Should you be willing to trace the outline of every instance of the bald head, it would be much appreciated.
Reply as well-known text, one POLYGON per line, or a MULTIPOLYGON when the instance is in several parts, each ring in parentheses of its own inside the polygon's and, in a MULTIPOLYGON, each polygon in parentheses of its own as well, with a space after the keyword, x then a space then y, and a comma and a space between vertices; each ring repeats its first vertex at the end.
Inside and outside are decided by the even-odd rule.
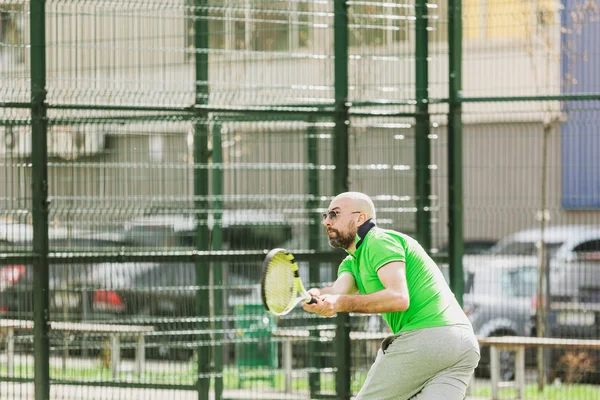
POLYGON ((329 210, 338 207, 354 211, 359 211, 365 214, 368 219, 375 219, 376 217, 375 207, 371 199, 366 194, 359 192, 344 192, 335 197, 330 204, 329 210))

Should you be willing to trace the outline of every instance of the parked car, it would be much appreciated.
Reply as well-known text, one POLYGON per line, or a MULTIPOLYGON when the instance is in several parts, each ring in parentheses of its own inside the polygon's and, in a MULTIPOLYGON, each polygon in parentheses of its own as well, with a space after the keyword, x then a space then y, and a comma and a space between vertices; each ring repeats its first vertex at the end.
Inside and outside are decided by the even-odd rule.
MULTIPOLYGON (((479 336, 529 336, 531 332, 531 316, 534 312, 537 283, 537 266, 529 264, 524 264, 518 260, 506 261, 502 259, 495 262, 465 270, 465 291, 463 299, 463 307, 471 322, 475 333, 479 336)), ((504 380, 512 379, 514 375, 514 353, 502 352, 501 357, 501 374, 504 380)), ((477 376, 490 376, 490 356, 488 347, 482 347, 481 352, 481 358, 476 372, 477 376)), ((531 354, 526 358, 531 361, 531 354)))
MULTIPOLYGON (((546 336, 558 338, 591 339, 600 339, 600 251, 596 248, 587 248, 583 246, 578 248, 577 259, 567 262, 565 267, 551 269, 550 278, 551 296, 545 298, 545 305, 548 311, 548 320, 546 330, 546 336)), ((588 349, 582 349, 579 355, 580 359, 576 368, 580 368, 577 374, 568 374, 573 367, 573 363, 568 361, 569 354, 563 350, 553 349, 549 350, 552 368, 550 372, 552 378, 571 379, 576 376, 579 381, 593 383, 600 383, 600 350, 588 349)), ((532 336, 537 334, 535 322, 536 318, 535 313, 532 317, 532 336)))
MULTIPOLYGON (((553 265, 558 265, 565 262, 576 260, 580 252, 600 251, 600 226, 592 225, 559 225, 546 227, 544 231, 544 240, 553 265)), ((474 263, 492 258, 496 259, 501 256, 529 256, 538 257, 538 244, 542 238, 540 228, 534 228, 516 232, 503 238, 490 248, 489 251, 480 256, 467 257, 465 263, 474 263)))
MULTIPOLYGON (((50 310, 52 319, 99 321, 114 321, 133 324, 153 324, 157 330, 166 333, 148 338, 148 356, 189 358, 194 348, 192 342, 199 337, 189 332, 198 327, 193 318, 197 317, 196 265, 192 263, 156 262, 131 262, 125 263, 71 264, 50 264, 50 310)), ((179 214, 146 215, 127 222, 121 232, 102 235, 71 231, 67 234, 53 230, 50 235, 51 248, 67 251, 111 247, 116 249, 135 248, 139 251, 161 249, 168 250, 193 248, 195 237, 195 222, 193 217, 179 214)), ((222 250, 252 250, 276 247, 292 238, 292 227, 280 213, 254 210, 223 211, 221 221, 207 220, 210 227, 219 223, 222 227, 222 250)), ((259 288, 261 261, 246 262, 221 263, 213 268, 222 268, 223 281, 210 286, 212 304, 215 296, 221 295, 224 303, 223 316, 225 329, 234 325, 233 306, 245 303, 261 303, 259 288)), ((0 316, 7 318, 32 318, 33 268, 29 265, 0 265, 0 316)), ((8 251, 15 248, 30 249, 32 236, 31 226, 11 226, 5 228, 11 237, 4 237, 4 247, 8 251)))
MULTIPOLYGON (((78 289, 81 283, 85 278, 87 271, 94 270, 90 264, 49 264, 49 306, 52 320, 77 320, 82 319, 83 305, 81 294, 78 289)), ((27 264, 0 264, 0 317, 4 318, 25 319, 33 319, 33 265, 27 264)), ((93 232, 87 232, 62 228, 50 228, 49 233, 49 245, 52 251, 74 251, 119 249, 131 245, 121 235, 105 232, 101 233, 93 232)), ((24 251, 32 249, 33 227, 27 224, 15 224, 2 222, 0 226, 0 252, 24 251)))
MULTIPOLYGON (((547 253, 547 264, 550 294, 545 296, 545 301, 550 307, 551 328, 547 335, 555 337, 586 338, 600 338, 597 321, 600 322, 598 313, 590 311, 600 307, 600 256, 600 227, 586 225, 548 226, 544 236, 547 253)), ((542 236, 539 229, 531 229, 512 234, 501 240, 485 254, 463 257, 465 272, 474 271, 478 273, 496 268, 526 268, 537 273, 539 267, 538 248, 542 236)), ((537 298, 535 290, 529 301, 534 303, 528 307, 525 298, 519 310, 511 310, 516 314, 512 317, 496 307, 485 313, 476 313, 477 307, 481 310, 481 302, 474 306, 473 299, 466 295, 464 300, 465 310, 470 313, 476 334, 484 336, 509 335, 535 335, 536 313, 535 302, 537 298), (523 321, 523 315, 528 315, 528 321, 523 321), (515 319, 521 322, 515 324, 515 319)), ((484 351, 477 373, 483 375, 488 373, 489 353, 484 351)), ((513 375, 512 367, 502 368, 505 378, 513 375)), ((499 306, 505 304, 496 297, 499 306)), ((596 359, 600 368, 600 358, 596 359)))
MULTIPOLYGON (((234 307, 240 304, 261 304, 259 289, 262 261, 246 261, 214 264, 211 275, 214 279, 215 268, 221 268, 223 282, 216 282, 208 288, 198 287, 196 281, 196 264, 177 262, 136 263, 108 263, 96 265, 85 284, 90 307, 89 317, 95 320, 124 320, 130 323, 150 324, 165 335, 156 335, 147 341, 149 348, 146 354, 150 357, 188 359, 195 348, 194 342, 199 339, 197 316, 197 294, 199 290, 210 290, 211 305, 219 295, 225 307, 221 310, 214 309, 215 316, 222 320, 224 329, 233 328, 235 324, 234 307)), ((222 250, 260 250, 278 247, 292 237, 292 227, 280 213, 244 210, 224 211, 220 224, 222 228, 222 250)), ((142 249, 148 248, 169 250, 193 248, 196 232, 194 217, 178 214, 161 214, 144 216, 126 223, 123 234, 127 241, 142 249)), ((209 226, 215 222, 209 219, 209 226)))

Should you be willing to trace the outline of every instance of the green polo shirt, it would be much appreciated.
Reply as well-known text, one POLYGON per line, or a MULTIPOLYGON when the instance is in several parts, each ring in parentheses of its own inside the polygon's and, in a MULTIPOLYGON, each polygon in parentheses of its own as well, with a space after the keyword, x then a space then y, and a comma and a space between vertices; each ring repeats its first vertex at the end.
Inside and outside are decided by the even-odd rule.
POLYGON ((378 228, 372 221, 368 221, 359 228, 357 247, 354 255, 350 254, 343 260, 338 269, 338 276, 342 273, 347 272, 353 275, 360 293, 367 294, 385 289, 377 274, 378 269, 390 262, 395 261, 405 262, 406 268, 406 277, 410 301, 409 308, 402 312, 382 313, 382 316, 389 326, 394 334, 399 332, 441 326, 471 324, 455 298, 438 267, 416 240, 404 234, 395 231, 378 228))

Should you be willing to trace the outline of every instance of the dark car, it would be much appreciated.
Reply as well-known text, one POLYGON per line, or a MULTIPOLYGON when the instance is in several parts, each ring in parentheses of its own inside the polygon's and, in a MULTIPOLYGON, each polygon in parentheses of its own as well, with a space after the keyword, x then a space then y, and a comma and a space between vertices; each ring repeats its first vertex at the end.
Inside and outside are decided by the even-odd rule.
MULTIPOLYGON (((194 342, 203 338, 199 325, 208 328, 208 321, 202 322, 198 317, 197 304, 198 292, 207 291, 211 300, 211 312, 221 321, 224 329, 235 327, 234 306, 241 304, 261 304, 259 286, 262 262, 249 260, 244 262, 214 263, 199 267, 208 269, 212 283, 207 287, 198 286, 196 278, 197 267, 194 263, 176 262, 137 263, 112 263, 96 264, 87 277, 83 291, 90 307, 86 315, 91 320, 117 320, 127 323, 152 324, 159 333, 148 339, 148 357, 189 359, 195 347, 194 342), (222 301, 223 309, 216 308, 217 295, 222 301), (222 282, 214 281, 218 269, 221 273, 222 282)), ((292 226, 280 214, 254 211, 223 212, 222 221, 222 250, 262 250, 280 246, 292 238, 292 226)), ((123 235, 126 240, 140 249, 187 250, 193 248, 195 237, 195 220, 187 215, 165 214, 146 216, 127 222, 123 235)))
MULTIPOLYGON (((576 249, 577 257, 571 260, 562 268, 550 268, 550 277, 551 297, 545 299, 548 312, 548 318, 545 336, 557 338, 584 339, 600 340, 600 239, 594 243, 576 249)), ((590 349, 584 349, 576 353, 556 349, 546 350, 550 354, 551 366, 551 377, 563 379, 576 379, 583 382, 600 383, 600 350, 590 349), (574 363, 573 355, 578 357, 578 361, 574 363)), ((536 322, 536 314, 531 317, 532 335, 537 335, 536 322)))
MULTIPOLYGON (((80 291, 81 282, 86 281, 88 272, 94 269, 92 264, 49 264, 49 306, 52 320, 80 320, 85 311, 83 298, 80 291)), ((33 319, 33 265, 27 264, 0 264, 0 317, 18 319, 33 319)), ((52 252, 69 251, 98 251, 119 250, 126 246, 132 246, 121 235, 110 233, 102 233, 86 232, 69 229, 59 229, 51 228, 49 232, 49 246, 52 252)), ((3 223, 0 227, 0 251, 20 251, 31 250, 33 234, 32 225, 3 223)))
MULTIPOLYGON (((218 268, 222 273, 222 281, 200 288, 196 282, 196 265, 192 263, 172 262, 145 262, 50 265, 50 302, 51 320, 115 321, 120 323, 153 325, 159 333, 147 339, 147 356, 187 358, 191 355, 199 335, 189 333, 198 329, 197 292, 208 289, 214 314, 222 318, 224 329, 234 327, 233 307, 240 304, 260 304, 259 285, 261 269, 261 261, 215 263, 203 266, 209 269, 212 280, 218 268), (214 309, 216 295, 221 297, 224 309, 214 309)), ((144 216, 126 223, 122 232, 107 234, 93 234, 71 231, 67 233, 52 230, 50 241, 51 251, 111 250, 134 249, 138 251, 154 250, 190 250, 194 247, 196 225, 194 217, 178 214, 161 214, 144 216)), ((223 211, 220 221, 207 220, 209 227, 222 226, 222 250, 246 250, 267 249, 279 246, 292 239, 292 226, 280 213, 255 210, 223 211)), ((33 319, 32 298, 33 268, 29 265, 0 265, 0 316, 7 318, 33 319)), ((3 243, 7 251, 31 248, 31 226, 11 226, 6 227, 12 238, 4 238, 3 243)))

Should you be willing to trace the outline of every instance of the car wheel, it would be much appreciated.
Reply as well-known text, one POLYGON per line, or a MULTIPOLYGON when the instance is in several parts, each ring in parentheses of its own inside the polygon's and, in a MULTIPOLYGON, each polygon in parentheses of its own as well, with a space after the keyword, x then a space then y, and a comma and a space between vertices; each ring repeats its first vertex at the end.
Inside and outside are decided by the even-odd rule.
MULTIPOLYGON (((513 352, 499 351, 500 367, 500 378, 504 381, 510 381, 515 379, 515 355, 513 352)), ((484 378, 491 378, 490 351, 489 345, 481 348, 481 356, 479 364, 474 373, 475 377, 484 378)), ((514 336, 514 333, 501 331, 493 333, 488 336, 514 336)))
POLYGON ((160 360, 183 361, 189 361, 193 355, 193 349, 184 347, 184 343, 188 343, 192 341, 193 337, 186 335, 181 335, 173 336, 169 335, 169 331, 177 330, 181 330, 182 328, 174 326, 172 322, 166 323, 152 319, 160 314, 155 312, 148 307, 138 312, 138 316, 142 317, 153 326, 157 334, 153 335, 146 339, 147 346, 146 353, 146 358, 160 360))
POLYGON ((501 351, 499 352, 500 366, 500 376, 503 381, 509 381, 514 380, 515 376, 515 352, 509 352, 501 351))

